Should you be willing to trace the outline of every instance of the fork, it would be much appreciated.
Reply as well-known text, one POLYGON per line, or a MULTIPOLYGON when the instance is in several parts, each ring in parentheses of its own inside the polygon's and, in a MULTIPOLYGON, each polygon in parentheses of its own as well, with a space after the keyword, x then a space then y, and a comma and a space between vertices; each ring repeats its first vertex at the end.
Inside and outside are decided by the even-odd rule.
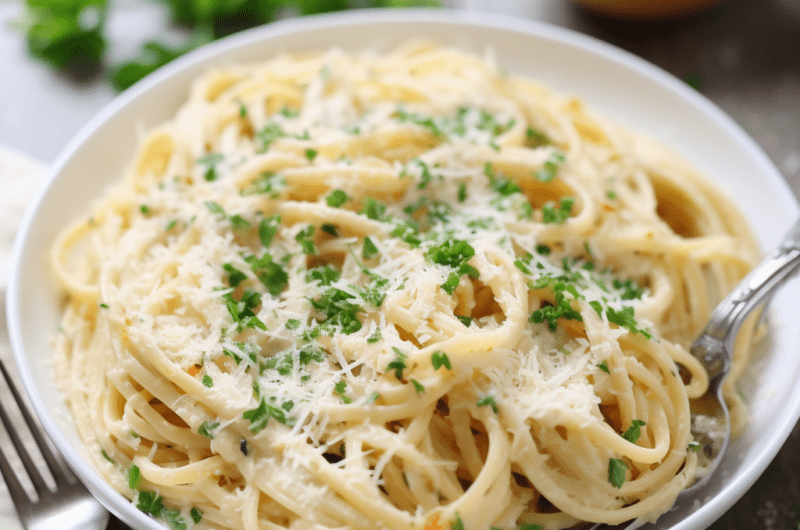
POLYGON ((31 414, 27 409, 4 364, 0 361, 0 370, 40 452, 55 482, 55 487, 51 488, 43 478, 32 457, 25 447, 6 410, 6 403, 0 401, 0 418, 36 493, 36 498, 31 498, 15 472, 4 450, 0 447, 0 469, 23 526, 28 530, 97 530, 106 529, 109 517, 109 513, 91 493, 60 461, 60 457, 51 450, 43 435, 36 425, 31 414))

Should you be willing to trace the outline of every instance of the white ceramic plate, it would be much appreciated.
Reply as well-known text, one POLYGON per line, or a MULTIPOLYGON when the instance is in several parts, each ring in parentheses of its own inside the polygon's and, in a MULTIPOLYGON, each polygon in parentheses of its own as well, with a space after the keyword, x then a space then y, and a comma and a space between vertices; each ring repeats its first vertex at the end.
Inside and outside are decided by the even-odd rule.
MULTIPOLYGON (((137 130, 169 120, 185 97, 191 80, 201 71, 218 64, 264 59, 280 51, 324 49, 333 46, 354 49, 376 45, 388 47, 409 37, 426 36, 479 53, 490 47, 508 70, 538 78, 559 92, 577 94, 597 109, 668 144, 734 196, 754 228, 764 248, 773 247, 798 215, 798 205, 777 170, 751 139, 718 108, 683 83, 641 59, 592 38, 544 24, 512 18, 453 11, 364 11, 284 21, 239 34, 198 50, 165 67, 117 98, 73 140, 52 166, 49 182, 27 213, 15 248, 14 269, 7 301, 11 340, 24 385, 47 432, 88 487, 127 524, 137 529, 163 529, 162 525, 141 513, 102 481, 92 468, 54 383, 48 337, 56 332, 59 321, 59 293, 47 261, 48 250, 61 227, 84 212, 105 186, 119 178, 133 151, 137 130)), ((733 445, 715 482, 698 505, 681 505, 660 519, 657 528, 704 529, 739 499, 761 474, 783 444, 800 415, 800 385, 795 385, 800 369, 800 321, 790 318, 800 313, 798 283, 792 283, 775 297, 771 314, 774 333, 770 350, 745 393, 749 396, 752 420, 745 436, 733 445)))

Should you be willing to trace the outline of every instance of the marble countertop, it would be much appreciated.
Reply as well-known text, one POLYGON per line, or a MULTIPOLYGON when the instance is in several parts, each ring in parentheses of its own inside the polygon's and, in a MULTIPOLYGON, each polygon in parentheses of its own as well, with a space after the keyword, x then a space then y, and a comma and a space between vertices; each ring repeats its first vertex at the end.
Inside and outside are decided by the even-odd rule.
MULTIPOLYGON (((452 0, 447 5, 457 4, 468 9, 488 10, 537 19, 597 37, 640 56, 690 83, 724 110, 750 134, 781 171, 795 195, 800 198, 800 0, 723 0, 719 5, 694 16, 666 21, 619 21, 590 14, 566 0, 452 0)), ((70 139, 115 95, 113 89, 101 82, 79 83, 56 74, 27 56, 23 39, 14 26, 23 10, 17 1, 0 2, 0 145, 44 164, 51 163, 70 139)), ((800 525, 800 424, 769 468, 744 497, 710 529, 714 530, 750 528, 785 530, 800 525)), ((110 52, 115 59, 130 56, 142 40, 170 30, 160 3, 143 0, 116 1, 114 13, 109 19, 109 30, 117 46, 110 52)), ((109 528, 122 528, 116 521, 109 528)), ((9 530, 21 527, 3 526, 9 530)))

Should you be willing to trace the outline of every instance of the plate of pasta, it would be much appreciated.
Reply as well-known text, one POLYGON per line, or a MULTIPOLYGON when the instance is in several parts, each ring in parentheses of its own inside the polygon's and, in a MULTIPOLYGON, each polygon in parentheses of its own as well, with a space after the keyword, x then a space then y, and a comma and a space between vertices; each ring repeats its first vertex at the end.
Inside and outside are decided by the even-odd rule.
POLYGON ((48 183, 27 213, 17 245, 8 302, 10 336, 26 389, 47 432, 83 481, 112 511, 133 528, 522 530, 578 529, 594 523, 682 529, 705 529, 749 488, 774 456, 800 416, 799 324, 800 300, 787 289, 741 331, 726 392, 735 439, 716 477, 696 500, 675 501, 707 468, 719 426, 702 404, 709 378, 687 350, 718 301, 754 266, 797 216, 799 208, 775 167, 734 122, 691 88, 634 56, 582 35, 535 22, 454 11, 363 11, 284 21, 224 39, 181 58, 125 92, 84 129, 53 165, 48 183))

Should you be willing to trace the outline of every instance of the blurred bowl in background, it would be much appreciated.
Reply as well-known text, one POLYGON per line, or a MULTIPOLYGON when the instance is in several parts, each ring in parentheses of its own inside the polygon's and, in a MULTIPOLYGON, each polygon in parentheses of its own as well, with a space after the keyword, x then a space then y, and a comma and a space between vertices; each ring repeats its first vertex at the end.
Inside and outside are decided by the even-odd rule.
MULTIPOLYGON (((690 15, 718 4, 723 0, 574 0, 575 3, 591 11, 607 16, 628 19, 667 19, 690 15)), ((789 2, 794 0, 783 0, 789 2)))

